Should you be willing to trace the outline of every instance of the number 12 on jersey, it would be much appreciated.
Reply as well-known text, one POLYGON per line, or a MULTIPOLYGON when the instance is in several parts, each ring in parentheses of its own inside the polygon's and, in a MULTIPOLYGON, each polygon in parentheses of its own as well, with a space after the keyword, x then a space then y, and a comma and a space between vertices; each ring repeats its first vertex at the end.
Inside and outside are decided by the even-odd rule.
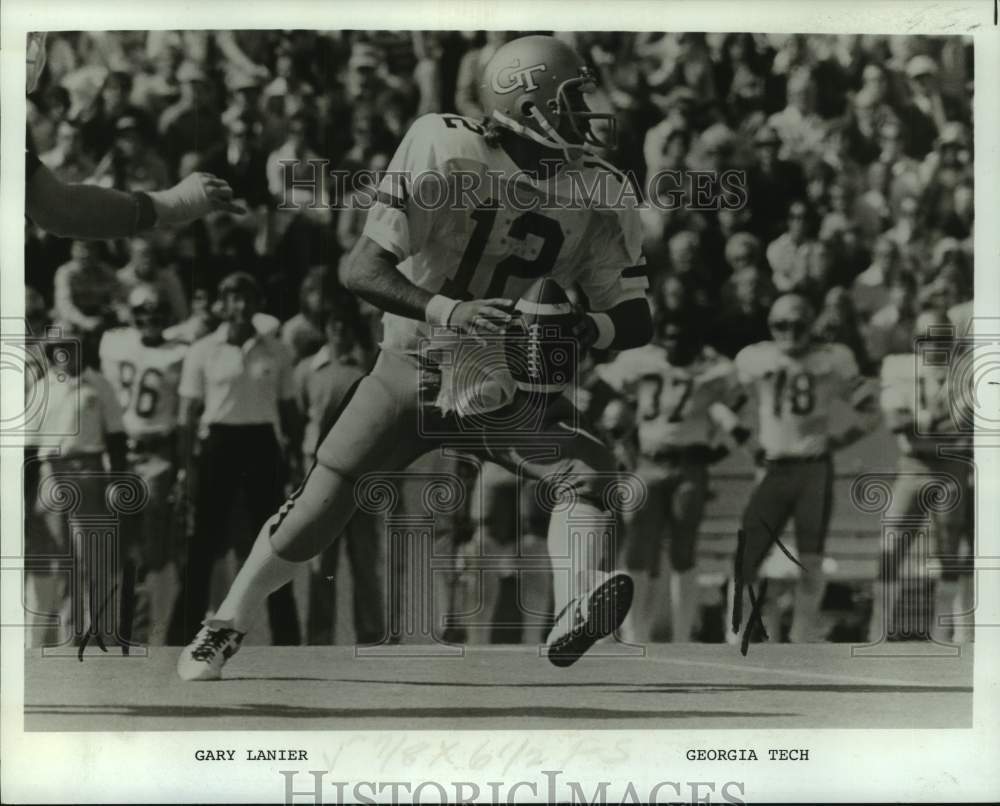
MULTIPOLYGON (((503 296, 509 277, 536 279, 551 273, 564 242, 564 234, 558 221, 535 211, 526 211, 512 220, 505 237, 523 242, 531 235, 540 238, 542 243, 536 256, 531 259, 512 254, 500 259, 494 267, 483 298, 493 298, 503 296)), ((441 292, 460 299, 469 299, 473 297, 470 287, 483 258, 488 241, 493 231, 500 208, 495 203, 489 202, 485 206, 476 208, 471 214, 474 227, 454 277, 446 280, 441 292)))

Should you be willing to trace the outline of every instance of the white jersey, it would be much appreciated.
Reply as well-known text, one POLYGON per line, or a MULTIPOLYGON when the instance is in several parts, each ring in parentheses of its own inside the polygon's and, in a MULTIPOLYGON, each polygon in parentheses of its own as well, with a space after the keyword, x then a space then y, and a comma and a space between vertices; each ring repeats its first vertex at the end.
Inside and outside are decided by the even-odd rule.
MULTIPOLYGON (((551 181, 538 181, 518 168, 502 148, 488 146, 479 123, 456 115, 427 114, 411 125, 378 187, 378 200, 369 212, 363 233, 399 259, 399 270, 421 289, 459 299, 503 297, 516 300, 540 277, 549 276, 565 289, 578 282, 594 310, 607 310, 627 300, 643 298, 648 285, 642 265, 638 201, 622 176, 598 159, 586 156, 564 167, 551 181)), ((475 361, 461 371, 461 380, 444 378, 441 407, 464 414, 498 408, 511 400, 516 386, 502 362, 484 353, 480 343, 475 361)), ((451 351, 462 341, 454 334, 436 332, 430 343, 431 327, 427 323, 385 313, 382 348, 389 351, 427 354, 427 349, 451 351)), ((492 347, 502 355, 501 344, 492 347)))
POLYGON ((181 368, 188 346, 174 342, 165 342, 157 346, 144 345, 136 328, 118 328, 105 333, 101 341, 100 352, 102 374, 109 380, 118 396, 123 412, 125 431, 129 436, 136 437, 170 433, 176 427, 179 404, 178 387, 180 382, 181 368))
POLYGON ((675 366, 668 361, 666 349, 656 343, 621 352, 612 363, 598 367, 599 375, 615 389, 636 401, 639 449, 645 456, 653 456, 665 450, 701 445, 709 446, 716 441, 720 424, 715 421, 712 412, 713 406, 719 402, 729 408, 739 408, 739 399, 743 394, 739 386, 735 365, 728 359, 707 347, 687 366, 675 366))
POLYGON ((768 458, 803 458, 825 453, 828 448, 832 405, 836 399, 853 405, 859 402, 858 396, 866 393, 852 352, 845 345, 820 343, 811 345, 801 354, 792 356, 782 351, 774 342, 767 341, 751 345, 741 350, 735 359, 741 382, 755 391, 758 404, 759 441, 768 458))
POLYGON ((952 367, 950 362, 939 364, 920 360, 917 354, 894 354, 885 357, 882 364, 880 405, 887 415, 905 413, 913 422, 913 428, 897 435, 900 452, 906 455, 936 456, 937 443, 946 438, 950 445, 962 440, 958 424, 964 419, 971 423, 971 411, 961 411, 961 405, 968 403, 968 399, 954 393, 952 387, 952 367))

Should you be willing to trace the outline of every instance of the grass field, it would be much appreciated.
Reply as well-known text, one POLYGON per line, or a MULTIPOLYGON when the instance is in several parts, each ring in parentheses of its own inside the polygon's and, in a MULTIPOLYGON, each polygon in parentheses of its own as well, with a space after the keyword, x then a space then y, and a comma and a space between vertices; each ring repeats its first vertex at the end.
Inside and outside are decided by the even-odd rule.
POLYGON ((173 673, 179 648, 153 648, 147 658, 89 654, 82 664, 73 657, 43 657, 40 650, 26 651, 25 729, 86 731, 422 729, 613 729, 850 728, 960 728, 971 726, 973 654, 968 646, 956 657, 931 657, 920 644, 893 645, 909 657, 853 658, 849 644, 752 645, 746 659, 726 644, 653 645, 643 657, 625 655, 630 648, 607 644, 568 669, 555 669, 530 646, 499 646, 467 649, 460 657, 441 658, 387 656, 358 658, 351 647, 246 647, 226 666, 227 681, 183 684, 173 673))

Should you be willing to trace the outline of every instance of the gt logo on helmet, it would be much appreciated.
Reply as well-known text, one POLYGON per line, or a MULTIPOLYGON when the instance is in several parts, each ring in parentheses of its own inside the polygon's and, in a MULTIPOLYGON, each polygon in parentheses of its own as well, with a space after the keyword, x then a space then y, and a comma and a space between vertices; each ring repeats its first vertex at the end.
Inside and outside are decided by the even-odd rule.
POLYGON ((520 60, 515 60, 510 66, 497 70, 492 81, 492 90, 499 94, 506 94, 521 89, 528 91, 534 91, 539 89, 532 75, 536 71, 544 72, 548 69, 545 64, 538 64, 520 69, 520 60))

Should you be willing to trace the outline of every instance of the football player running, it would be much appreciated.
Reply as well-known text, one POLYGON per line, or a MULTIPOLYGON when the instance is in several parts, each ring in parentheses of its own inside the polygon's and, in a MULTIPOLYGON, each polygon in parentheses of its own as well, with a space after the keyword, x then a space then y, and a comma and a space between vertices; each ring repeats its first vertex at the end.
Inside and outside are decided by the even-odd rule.
POLYGON ((746 437, 736 412, 745 400, 733 363, 704 344, 700 323, 681 313, 665 313, 655 343, 621 353, 612 363, 597 368, 602 378, 634 402, 639 457, 634 478, 644 484, 647 496, 645 505, 626 513, 626 566, 635 581, 635 602, 622 632, 628 641, 649 642, 669 600, 672 641, 690 642, 695 624, 698 600, 695 560, 696 541, 706 502, 710 464, 728 453, 717 437, 734 429, 738 438, 746 437), (669 580, 669 595, 662 589, 669 580))
MULTIPOLYGON (((956 505, 931 512, 933 544, 923 554, 939 556, 940 578, 936 580, 930 634, 933 641, 963 643, 971 640, 971 629, 961 624, 952 629, 949 617, 970 613, 974 606, 971 574, 962 573, 962 535, 971 534, 971 523, 967 522, 968 509, 961 497, 973 494, 967 482, 971 466, 967 459, 971 444, 970 433, 959 428, 959 423, 972 421, 970 391, 954 389, 953 361, 958 347, 953 340, 954 328, 946 314, 926 310, 917 317, 914 332, 928 351, 952 357, 952 361, 926 361, 917 353, 886 355, 881 368, 881 404, 886 422, 897 438, 900 452, 890 505, 884 517, 903 518, 921 514, 921 499, 928 484, 945 485, 945 500, 953 500, 956 505)), ((886 532, 879 577, 874 586, 873 607, 868 639, 873 643, 886 640, 893 631, 895 603, 898 598, 902 560, 917 530, 901 529, 886 532)))
MULTIPOLYGON (((552 556, 569 557, 569 514, 592 522, 591 541, 611 532, 613 517, 606 504, 615 464, 601 441, 566 420, 561 399, 545 410, 544 429, 518 441, 489 423, 514 421, 524 401, 508 369, 479 351, 479 343, 501 342, 514 302, 540 277, 549 276, 565 289, 578 281, 594 312, 577 314, 579 348, 627 349, 647 343, 652 332, 636 207, 566 204, 579 181, 617 186, 624 180, 590 151, 603 145, 591 125, 598 119, 610 124, 610 116, 590 112, 584 96, 596 88, 593 73, 570 47, 549 36, 528 36, 501 46, 485 68, 480 90, 488 117, 484 124, 454 115, 428 114, 413 123, 391 161, 350 262, 346 282, 350 290, 384 311, 382 352, 317 451, 317 462, 300 488, 264 526, 222 605, 178 658, 178 674, 185 680, 218 679, 224 662, 236 652, 258 605, 341 532, 355 509, 355 484, 366 474, 398 470, 458 433, 466 446, 471 433, 481 456, 540 481, 552 501, 569 504, 554 506, 547 539, 552 556), (459 191, 471 177, 497 192, 475 204, 459 191), (542 205, 526 210, 511 197, 541 199, 542 205), (476 360, 463 362, 460 355, 467 344, 476 360)), ((546 655, 556 665, 569 665, 598 640, 617 629, 631 602, 632 584, 627 574, 609 573, 596 562, 578 572, 552 575, 557 619, 547 639, 546 655)))
MULTIPOLYGON (((793 518, 798 560, 803 569, 796 583, 791 642, 821 641, 819 615, 824 589, 822 561, 832 506, 833 462, 830 454, 857 441, 877 425, 879 416, 876 393, 861 377, 853 354, 844 345, 814 342, 811 334, 815 312, 803 296, 788 294, 777 299, 770 310, 768 322, 774 340, 749 345, 734 358, 742 384, 754 391, 758 408, 758 438, 763 471, 744 510, 741 527, 744 544, 743 558, 737 557, 736 579, 747 585, 754 583, 760 565, 789 520, 793 518), (831 434, 831 417, 835 401, 846 403, 853 411, 852 423, 841 433, 831 434)), ((742 613, 749 612, 741 602, 742 613)))
POLYGON ((165 645, 167 628, 179 588, 179 579, 175 559, 171 493, 177 481, 177 423, 181 366, 187 349, 186 345, 165 340, 163 333, 166 322, 167 303, 155 289, 145 284, 133 289, 128 300, 133 326, 106 331, 100 345, 101 370, 119 395, 128 443, 128 466, 146 483, 149 494, 148 502, 129 524, 128 537, 132 539, 131 558, 138 568, 138 613, 148 609, 148 634, 136 634, 132 638, 153 645, 165 645))

